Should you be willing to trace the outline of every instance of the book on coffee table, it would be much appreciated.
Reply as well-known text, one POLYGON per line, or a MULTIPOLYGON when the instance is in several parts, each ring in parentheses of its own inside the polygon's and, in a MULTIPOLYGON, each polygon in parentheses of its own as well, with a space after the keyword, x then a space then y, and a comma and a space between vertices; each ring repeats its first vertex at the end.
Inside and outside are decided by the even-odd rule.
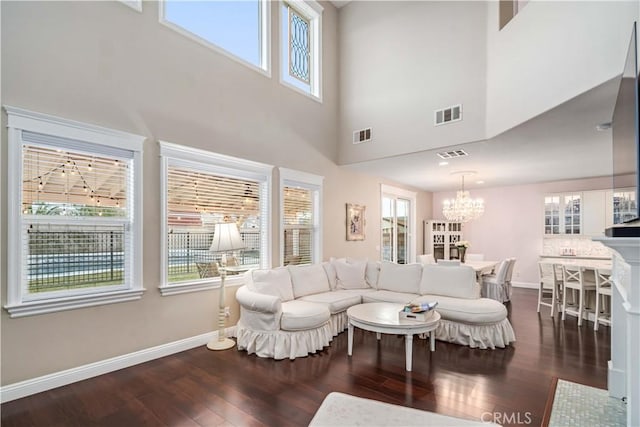
POLYGON ((436 302, 427 302, 419 304, 407 304, 399 313, 400 319, 407 319, 412 320, 425 321, 429 319, 431 312, 435 309, 438 304, 437 300, 436 302))

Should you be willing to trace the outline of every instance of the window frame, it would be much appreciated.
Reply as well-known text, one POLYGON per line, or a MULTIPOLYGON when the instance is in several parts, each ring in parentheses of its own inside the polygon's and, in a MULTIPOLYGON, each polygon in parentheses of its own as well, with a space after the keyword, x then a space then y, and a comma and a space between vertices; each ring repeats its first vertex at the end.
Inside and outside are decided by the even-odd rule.
MULTIPOLYGON (((286 53, 287 57, 287 66, 290 62, 289 58, 290 52, 290 43, 284 44, 289 41, 289 34, 284 34, 282 28, 282 20, 287 19, 287 31, 290 31, 289 17, 284 15, 282 11, 283 6, 293 8, 297 14, 309 21, 310 26, 309 30, 310 56, 309 62, 310 74, 310 91, 308 92, 288 82, 284 78, 284 74, 289 75, 289 65, 286 70, 282 68, 283 59, 281 56, 279 62, 280 68, 279 79, 281 84, 318 102, 322 103, 322 18, 324 8, 317 2, 313 0, 280 0, 278 4, 278 14, 280 18, 279 27, 279 33, 280 39, 278 45, 278 51, 280 56, 286 53)), ((293 76, 293 79, 301 80, 293 76)))
MULTIPOLYGON (((409 228, 406 232, 407 236, 407 252, 405 255, 405 261, 407 264, 416 262, 416 243, 417 227, 416 223, 417 213, 417 193, 412 191, 407 190, 389 185, 381 184, 380 189, 380 215, 379 219, 382 223, 383 215, 383 201, 385 197, 395 200, 394 207, 397 207, 397 199, 408 200, 410 203, 408 215, 408 224, 409 228)), ((397 230, 392 238, 392 244, 395 250, 393 258, 397 259, 398 248, 396 240, 397 230)), ((380 259, 382 261, 383 253, 382 247, 383 237, 383 230, 380 226, 380 240, 381 244, 380 259)), ((394 213, 394 223, 397 221, 397 210, 394 213)), ((396 227, 394 226, 394 231, 396 227)))
POLYGON ((143 8, 142 1, 144 0, 119 0, 120 2, 121 3, 125 5, 138 12, 142 13, 142 6, 143 8))
POLYGON ((323 185, 324 177, 317 175, 286 168, 279 168, 280 181, 279 183, 280 199, 279 203, 280 219, 280 266, 284 265, 284 249, 285 242, 284 233, 287 228, 285 225, 284 198, 284 190, 285 186, 293 186, 307 189, 313 192, 313 202, 312 206, 313 212, 313 246, 311 249, 311 261, 313 265, 322 262, 322 256, 323 242, 322 244, 323 224, 322 216, 323 208, 323 185))
MULTIPOLYGON (((5 105, 8 118, 8 200, 22 200, 23 145, 22 130, 43 134, 49 136, 75 140, 132 151, 133 155, 132 187, 133 195, 128 201, 131 205, 132 214, 129 221, 131 244, 130 254, 124 253, 131 270, 129 274, 130 280, 126 287, 115 290, 88 292, 69 291, 52 294, 44 294, 37 298, 30 297, 22 283, 24 266, 21 248, 24 244, 22 231, 24 222, 21 211, 21 203, 8 203, 7 215, 8 227, 8 243, 7 260, 8 266, 7 303, 4 307, 9 313, 10 317, 21 317, 140 299, 144 291, 142 273, 142 153, 145 137, 125 132, 110 129, 5 105)), ((53 217, 49 222, 61 222, 53 217)))
MULTIPOLYGON (((220 277, 214 277, 174 283, 168 282, 168 245, 166 237, 168 232, 168 210, 167 206, 168 198, 168 171, 169 165, 189 168, 190 167, 207 173, 260 180, 266 187, 264 201, 268 205, 261 211, 266 212, 265 218, 261 218, 261 259, 260 268, 267 268, 271 265, 272 191, 272 176, 273 166, 265 164, 229 156, 160 140, 161 180, 161 270, 161 281, 159 289, 163 296, 214 289, 220 288, 220 277)), ((242 275, 226 276, 225 286, 236 286, 243 283, 242 275)))
POLYGON ((259 19, 260 51, 260 65, 254 64, 240 57, 232 52, 205 39, 183 27, 166 19, 165 12, 166 0, 159 0, 159 23, 188 38, 214 51, 267 77, 271 77, 271 9, 269 0, 259 0, 259 19))

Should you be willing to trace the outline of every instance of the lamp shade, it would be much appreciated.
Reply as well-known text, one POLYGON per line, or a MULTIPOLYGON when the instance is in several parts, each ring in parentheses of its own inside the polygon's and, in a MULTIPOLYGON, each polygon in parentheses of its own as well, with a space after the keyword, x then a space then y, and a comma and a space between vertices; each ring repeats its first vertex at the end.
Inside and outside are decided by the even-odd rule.
POLYGON ((245 247, 244 243, 241 238, 237 225, 234 223, 223 223, 219 224, 215 224, 213 240, 210 249, 211 252, 221 252, 237 250, 245 247))

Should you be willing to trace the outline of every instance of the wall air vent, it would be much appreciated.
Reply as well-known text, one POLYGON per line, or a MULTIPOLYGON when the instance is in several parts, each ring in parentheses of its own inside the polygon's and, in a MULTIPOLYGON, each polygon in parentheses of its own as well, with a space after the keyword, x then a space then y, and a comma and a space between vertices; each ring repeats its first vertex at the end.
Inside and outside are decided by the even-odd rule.
POLYGON ((462 104, 451 106, 434 112, 434 125, 437 126, 444 124, 462 120, 462 104))
POLYGON ((359 131, 354 131, 353 136, 353 144, 358 144, 371 141, 372 136, 372 129, 370 128, 365 128, 367 129, 357 130, 359 131))
POLYGON ((436 153, 442 159, 450 159, 459 157, 468 156, 468 153, 466 152, 462 149, 457 149, 459 150, 455 150, 443 152, 436 153))

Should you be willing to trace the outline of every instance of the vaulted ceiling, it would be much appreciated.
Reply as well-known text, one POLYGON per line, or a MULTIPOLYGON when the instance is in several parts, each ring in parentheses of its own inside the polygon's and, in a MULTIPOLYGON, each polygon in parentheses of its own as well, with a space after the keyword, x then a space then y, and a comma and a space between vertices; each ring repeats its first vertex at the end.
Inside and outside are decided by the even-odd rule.
POLYGON ((594 177, 611 175, 612 162, 611 143, 611 130, 597 131, 596 126, 611 120, 620 80, 615 78, 563 104, 493 138, 434 150, 430 150, 347 165, 347 168, 361 172, 374 174, 429 191, 443 191, 455 189, 460 185, 459 171, 477 171, 473 177, 466 177, 465 186, 469 188, 491 187, 594 177), (446 166, 438 166, 443 160, 436 153, 460 148, 467 152, 468 156, 449 159, 446 166), (475 181, 484 181, 480 185, 475 181))

